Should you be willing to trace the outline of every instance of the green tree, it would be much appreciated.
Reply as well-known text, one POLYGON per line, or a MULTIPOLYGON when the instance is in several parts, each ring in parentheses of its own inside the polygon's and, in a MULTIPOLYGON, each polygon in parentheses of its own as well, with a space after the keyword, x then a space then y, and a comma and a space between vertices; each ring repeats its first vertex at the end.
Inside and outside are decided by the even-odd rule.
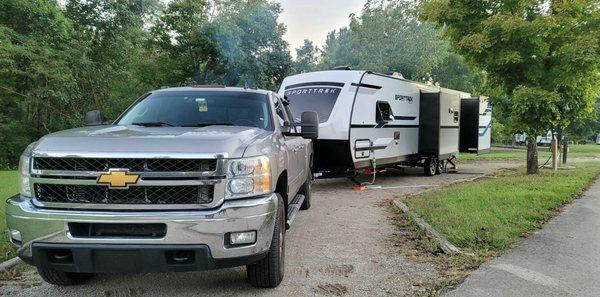
POLYGON ((294 65, 294 73, 300 73, 309 72, 315 70, 317 65, 318 59, 318 54, 319 48, 315 46, 310 40, 304 40, 304 44, 300 47, 296 49, 296 59, 294 65))
POLYGON ((30 142, 47 133, 67 127, 74 121, 73 114, 77 114, 77 106, 70 103, 81 94, 76 78, 71 69, 86 59, 80 47, 72 38, 74 31, 69 21, 64 15, 56 1, 46 0, 7 0, 0 2, 0 105, 2 112, 0 119, 0 142, 2 146, 0 153, 0 165, 11 167, 15 165, 22 149, 30 142))
POLYGON ((449 42, 443 39, 442 32, 431 23, 420 21, 417 14, 417 8, 414 1, 407 1, 403 0, 394 2, 378 0, 372 0, 367 2, 360 16, 352 15, 349 27, 332 32, 328 35, 318 69, 330 69, 336 66, 346 65, 360 69, 365 69, 380 72, 401 72, 406 78, 418 81, 427 81, 432 80, 446 87, 477 93, 481 92, 482 79, 480 73, 472 70, 465 62, 463 58, 454 53, 449 42))
POLYGON ((218 83, 233 86, 252 86, 274 89, 289 72, 292 65, 288 45, 283 39, 286 28, 276 20, 281 11, 281 6, 264 0, 250 1, 236 1, 176 0, 170 3, 152 30, 154 42, 159 51, 158 66, 164 85, 203 84, 218 83))
POLYGON ((108 117, 113 119, 140 94, 154 88, 157 80, 149 73, 156 72, 156 69, 148 69, 154 62, 156 58, 152 51, 146 47, 146 43, 150 35, 145 25, 155 18, 160 8, 159 0, 69 0, 66 5, 65 16, 70 20, 75 31, 74 40, 85 50, 88 60, 73 68, 74 73, 81 90, 81 98, 76 99, 81 101, 82 109, 102 109, 108 117))
POLYGON ((292 65, 292 60, 289 50, 289 44, 282 39, 286 29, 284 25, 278 22, 278 17, 281 12, 281 6, 276 3, 271 3, 265 0, 241 1, 230 0, 221 2, 214 22, 218 29, 216 37, 221 55, 221 67, 225 68, 224 74, 214 76, 213 80, 222 82, 227 85, 248 86, 254 86, 269 89, 276 89, 280 83, 290 72, 292 65))
POLYGON ((337 66, 348 66, 357 67, 360 63, 359 57, 356 53, 359 51, 360 43, 349 28, 343 28, 330 32, 327 36, 326 43, 322 50, 321 60, 317 68, 321 70, 329 70, 337 66))
POLYGON ((112 120, 140 94, 160 87, 219 82, 229 85, 246 85, 274 89, 290 71, 292 62, 287 43, 282 39, 286 28, 276 20, 282 8, 265 0, 242 1, 224 0, 172 0, 166 6, 159 0, 64 0, 59 3, 55 0, 0 0, 0 118, 0 168, 16 166, 19 155, 27 144, 45 134, 81 125, 85 110, 100 108, 112 120))
POLYGON ((527 165, 529 173, 538 173, 535 137, 550 129, 557 130, 566 128, 572 122, 593 112, 594 103, 598 95, 600 86, 597 82, 600 77, 600 8, 597 0, 549 1, 530 0, 508 1, 430 0, 424 0, 422 4, 424 19, 434 21, 444 28, 445 34, 451 41, 456 51, 466 58, 467 62, 485 70, 489 84, 500 91, 505 99, 495 103, 504 105, 503 109, 507 110, 516 132, 526 132, 529 138, 527 165))
POLYGON ((158 79, 163 86, 176 86, 194 84, 203 84, 208 82, 208 77, 211 73, 223 74, 225 70, 220 67, 220 54, 216 37, 216 28, 211 22, 211 15, 213 8, 210 2, 206 0, 175 0, 170 3, 151 30, 153 35, 154 45, 159 49, 159 56, 156 61, 158 79))

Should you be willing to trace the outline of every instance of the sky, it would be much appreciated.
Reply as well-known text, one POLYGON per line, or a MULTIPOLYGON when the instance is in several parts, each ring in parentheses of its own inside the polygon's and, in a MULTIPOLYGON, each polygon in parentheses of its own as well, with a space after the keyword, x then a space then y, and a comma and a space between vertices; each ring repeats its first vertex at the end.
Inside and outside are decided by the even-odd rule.
POLYGON ((318 46, 324 46, 328 32, 349 25, 350 21, 349 15, 352 13, 359 15, 367 0, 274 0, 282 4, 283 12, 279 20, 287 26, 287 32, 284 39, 290 43, 290 49, 295 56, 295 49, 302 45, 304 39, 309 39, 318 46))

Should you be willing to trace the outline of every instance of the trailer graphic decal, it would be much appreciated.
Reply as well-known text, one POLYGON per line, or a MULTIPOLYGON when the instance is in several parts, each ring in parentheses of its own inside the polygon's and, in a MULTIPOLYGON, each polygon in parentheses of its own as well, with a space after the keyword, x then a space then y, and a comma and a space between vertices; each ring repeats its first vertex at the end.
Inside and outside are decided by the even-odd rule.
POLYGON ((394 119, 397 120, 414 120, 417 118, 414 116, 394 116, 394 119))
POLYGON ((383 87, 379 86, 373 85, 362 83, 360 85, 356 83, 354 83, 350 84, 354 87, 356 87, 360 86, 362 88, 367 88, 379 90, 383 87))
POLYGON ((342 89, 341 87, 329 86, 337 83, 321 83, 311 83, 295 85, 296 87, 287 89, 284 94, 289 101, 294 118, 301 118, 301 111, 314 111, 318 113, 320 123, 323 123, 327 121, 340 94, 342 89), (320 84, 317 86, 314 84, 320 84), (303 87, 297 87, 301 85, 303 87))
POLYGON ((395 100, 402 101, 406 101, 411 104, 413 103, 413 97, 409 96, 401 95, 395 95, 395 100))
POLYGON ((481 136, 485 136, 487 132, 491 127, 492 123, 491 125, 491 121, 487 126, 482 126, 478 128, 484 128, 485 130, 483 132, 479 133, 480 138, 481 136))
POLYGON ((285 89, 286 90, 304 87, 313 86, 326 86, 341 87, 339 88, 344 87, 345 84, 344 83, 332 82, 311 82, 307 83, 304 83, 286 86, 285 89))

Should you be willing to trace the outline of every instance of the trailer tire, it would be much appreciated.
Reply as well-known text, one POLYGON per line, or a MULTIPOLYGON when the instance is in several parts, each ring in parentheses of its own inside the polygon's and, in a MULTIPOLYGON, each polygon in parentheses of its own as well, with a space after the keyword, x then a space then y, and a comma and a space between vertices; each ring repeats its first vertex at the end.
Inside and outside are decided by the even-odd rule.
POLYGON ((424 168, 424 175, 430 177, 435 175, 437 170, 437 160, 433 158, 427 158, 429 159, 425 159, 424 168))
POLYGON ((271 245, 266 257, 255 263, 246 266, 248 280, 252 286, 259 288, 275 288, 280 284, 284 276, 285 252, 285 238, 286 230, 283 198, 279 197, 278 206, 271 245))
POLYGON ((444 173, 445 169, 445 161, 441 160, 439 160, 438 162, 437 160, 436 173, 437 175, 444 173))
POLYGON ((42 265, 37 268, 39 274, 43 280, 50 284, 60 286, 71 286, 86 283, 94 274, 84 273, 76 273, 59 271, 50 266, 42 265))

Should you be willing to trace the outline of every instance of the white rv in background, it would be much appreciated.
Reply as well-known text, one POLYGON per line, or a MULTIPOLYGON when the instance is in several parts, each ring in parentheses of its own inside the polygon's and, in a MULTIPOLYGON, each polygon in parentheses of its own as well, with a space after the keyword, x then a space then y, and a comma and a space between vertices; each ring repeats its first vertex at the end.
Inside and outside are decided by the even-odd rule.
MULTIPOLYGON (((361 169, 388 167, 398 165, 423 166, 426 175, 433 175, 441 172, 445 163, 459 155, 461 135, 461 100, 474 99, 467 93, 409 81, 398 75, 388 75, 366 71, 335 70, 300 74, 288 77, 283 81, 279 94, 288 100, 297 121, 303 111, 317 111, 320 121, 319 138, 313 142, 315 152, 313 170, 321 176, 342 176, 352 174, 361 169)), ((479 142, 479 135, 485 131, 484 135, 490 135, 491 110, 477 97, 478 104, 471 106, 475 109, 476 118, 470 126, 476 127, 470 138, 475 140, 475 145, 464 145, 471 151, 482 151, 489 150, 489 143, 484 136, 479 142), (485 105, 484 113, 479 111, 485 105)))
MULTIPOLYGON (((553 136, 552 131, 548 131, 546 135, 542 136, 537 136, 536 139, 536 143, 540 146, 550 146, 553 136)), ((527 134, 516 134, 515 137, 515 141, 517 144, 524 145, 527 143, 527 134)))

